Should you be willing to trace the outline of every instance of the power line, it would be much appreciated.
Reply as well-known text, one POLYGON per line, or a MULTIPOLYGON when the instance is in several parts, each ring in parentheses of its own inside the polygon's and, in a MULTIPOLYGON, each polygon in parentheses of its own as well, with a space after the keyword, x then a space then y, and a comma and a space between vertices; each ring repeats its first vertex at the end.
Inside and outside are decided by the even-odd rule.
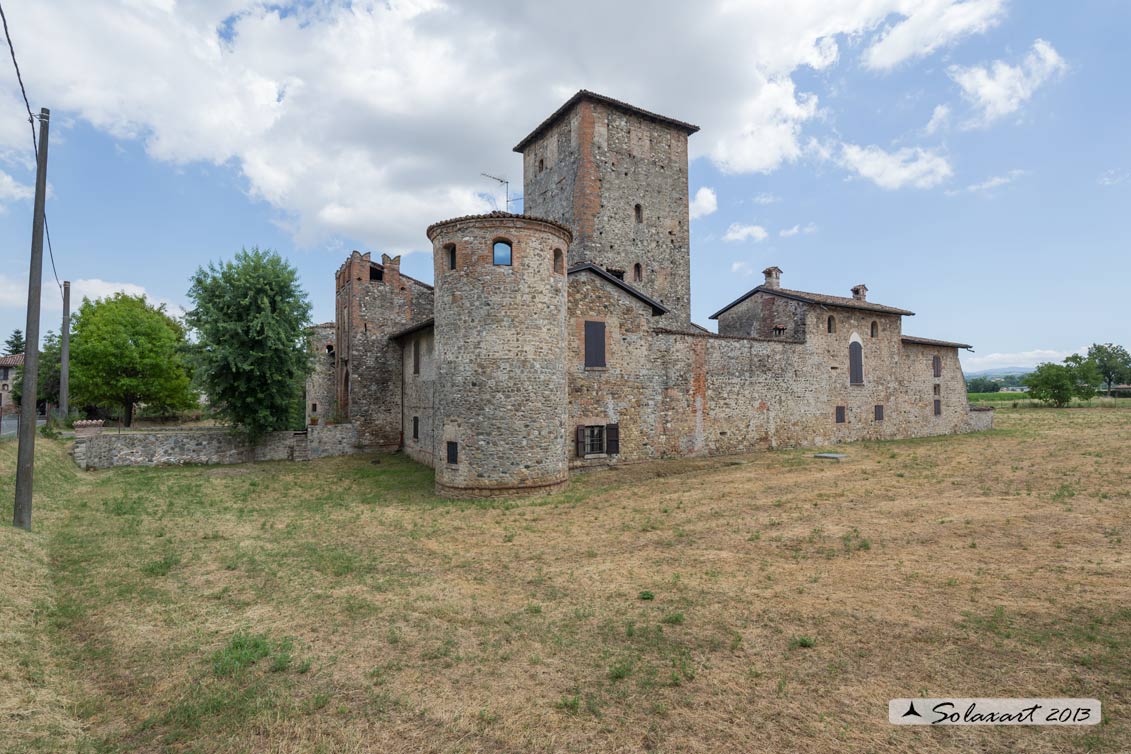
MULTIPOLYGON (((0 5, 0 17, 18 82, 28 115, 33 145, 33 152, 38 166, 39 155, 35 129, 35 117, 32 112, 10 35, 6 18, 1 3, 0 5)), ((62 298, 63 288, 58 276, 50 236, 49 227, 47 223, 46 213, 44 213, 44 227, 53 274, 62 298)))

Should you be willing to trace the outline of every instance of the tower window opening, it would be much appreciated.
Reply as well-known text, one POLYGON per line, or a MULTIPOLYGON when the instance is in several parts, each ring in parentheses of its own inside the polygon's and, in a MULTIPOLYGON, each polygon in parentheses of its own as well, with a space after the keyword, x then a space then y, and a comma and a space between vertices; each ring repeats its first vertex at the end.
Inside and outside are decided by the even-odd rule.
POLYGON ((636 263, 633 268, 633 281, 638 282, 642 281, 643 274, 642 267, 641 263, 636 263))
POLYGON ((447 255, 448 270, 455 270, 457 261, 455 244, 448 244, 445 248, 447 255))
POLYGON ((862 346, 860 342, 854 340, 850 343, 849 350, 850 384, 855 385, 864 385, 862 350, 862 346))
POLYGON ((545 168, 544 161, 544 159, 539 159, 538 164, 538 172, 543 172, 545 168))
POLYGON ((636 223, 643 223, 643 212, 641 204, 636 204, 634 208, 635 220, 636 223))
POLYGON ((879 327, 878 322, 874 321, 871 324, 870 334, 873 338, 878 336, 879 332, 879 327))
POLYGON ((376 267, 371 266, 369 272, 369 277, 370 281, 383 281, 383 270, 376 267))
POLYGON ((553 254, 553 271, 556 273, 564 273, 564 257, 562 249, 554 249, 553 254))
POLYGON ((512 266, 512 246, 510 242, 505 240, 500 240, 493 243, 493 264, 497 266, 512 266))
POLYGON ((836 321, 834 316, 829 316, 827 320, 827 332, 830 334, 836 334, 836 321))

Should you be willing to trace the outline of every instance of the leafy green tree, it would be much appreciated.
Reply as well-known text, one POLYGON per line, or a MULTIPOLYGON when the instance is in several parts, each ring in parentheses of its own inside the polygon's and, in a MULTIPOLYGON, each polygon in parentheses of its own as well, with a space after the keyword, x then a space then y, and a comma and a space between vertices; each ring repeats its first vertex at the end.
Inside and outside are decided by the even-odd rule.
POLYGON ((1044 363, 1039 365, 1035 371, 1024 377, 1024 384, 1030 387, 1029 394, 1032 398, 1057 407, 1066 407, 1074 396, 1085 401, 1095 395, 1096 386, 1099 382, 1099 376, 1094 366, 1086 359, 1078 355, 1066 357, 1064 364, 1044 363))
POLYGON ((71 386, 73 402, 77 405, 91 405, 109 408, 121 407, 124 425, 131 426, 136 403, 143 403, 156 410, 171 411, 187 409, 196 402, 182 355, 185 333, 183 326, 165 312, 164 305, 152 306, 143 297, 118 293, 113 296, 92 302, 86 298, 75 315, 71 346, 71 386))
POLYGON ((5 342, 4 347, 5 351, 4 355, 10 355, 24 353, 26 346, 25 339, 22 330, 16 328, 5 342))
MULTIPOLYGON (((38 372, 37 404, 50 403, 55 406, 59 406, 61 361, 61 344, 59 336, 49 330, 44 338, 40 353, 38 372)), ((23 392, 23 370, 20 369, 12 387, 12 396, 14 403, 21 403, 23 392)))
POLYGON ((193 277, 188 296, 195 306, 186 316, 186 321, 198 335, 196 354, 198 380, 216 412, 254 441, 267 432, 290 427, 296 386, 302 384, 311 368, 306 332, 310 311, 309 299, 299 286, 297 271, 273 251, 255 248, 239 252, 232 261, 200 268, 193 277))
POLYGON ((991 393, 1000 391, 1001 387, 1001 383, 995 381, 987 377, 976 377, 967 381, 967 390, 971 393, 991 393))
POLYGON ((1125 384, 1131 382, 1131 355, 1123 346, 1109 344, 1094 344, 1088 349, 1087 359, 1093 363, 1102 380, 1106 385, 1107 391, 1110 395, 1113 384, 1125 384))

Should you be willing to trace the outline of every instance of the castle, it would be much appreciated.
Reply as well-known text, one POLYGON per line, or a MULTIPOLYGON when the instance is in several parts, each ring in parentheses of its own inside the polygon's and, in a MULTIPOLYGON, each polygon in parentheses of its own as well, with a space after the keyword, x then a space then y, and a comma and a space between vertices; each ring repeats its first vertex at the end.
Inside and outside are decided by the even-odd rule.
POLYGON ((737 453, 784 446, 937 435, 989 428, 993 413, 970 410, 957 351, 967 344, 910 337, 901 330, 907 310, 870 302, 864 285, 854 286, 850 298, 784 289, 779 268, 769 267, 763 283, 715 313, 718 336, 690 322, 690 264, 687 144, 696 126, 581 90, 516 145, 523 157, 525 215, 496 212, 441 221, 426 229, 433 248, 433 286, 400 273, 400 258, 353 252, 336 274, 336 322, 314 328, 318 367, 308 384, 308 423, 333 419, 352 422, 361 446, 402 451, 435 469, 437 494, 464 497, 554 491, 566 483, 570 470, 658 458, 737 453))

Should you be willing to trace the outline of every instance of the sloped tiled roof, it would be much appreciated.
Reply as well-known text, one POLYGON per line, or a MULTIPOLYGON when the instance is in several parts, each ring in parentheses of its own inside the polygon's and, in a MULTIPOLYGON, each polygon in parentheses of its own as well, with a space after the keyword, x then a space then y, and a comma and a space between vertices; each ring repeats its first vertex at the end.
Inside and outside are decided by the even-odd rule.
POLYGON ((450 224, 469 220, 492 219, 515 219, 531 221, 542 223, 555 227, 565 233, 570 240, 572 240, 572 231, 566 226, 556 221, 531 215, 506 212, 496 210, 488 213, 460 216, 436 222, 426 228, 426 235, 431 239, 433 229, 450 224))
POLYGON ((514 147, 513 151, 521 153, 529 143, 535 139, 544 131, 551 126, 575 104, 583 99, 589 99, 649 120, 669 125, 684 131, 689 135, 699 131, 698 126, 666 116, 651 112, 619 100, 587 90, 581 89, 541 123, 514 147))
POLYGON ((654 316, 662 315, 669 311, 663 304, 653 299, 627 283, 603 269, 590 263, 580 263, 569 268, 568 272, 569 276, 581 272, 590 272, 603 279, 650 306, 654 316))
POLYGON ((434 318, 429 318, 392 334, 388 336, 388 340, 397 340, 406 336, 429 328, 434 326, 434 318))
POLYGON ((972 346, 968 344, 932 339, 904 335, 901 338, 902 342, 920 345, 968 349, 972 350, 972 346))
POLYGON ((0 356, 0 367, 16 367, 24 365, 24 354, 22 353, 3 356, 0 356))
POLYGON ((874 303, 865 300, 779 288, 771 288, 761 284, 713 314, 708 318, 715 319, 722 314, 757 293, 764 293, 813 304, 904 316, 913 316, 914 312, 907 310, 874 303))

